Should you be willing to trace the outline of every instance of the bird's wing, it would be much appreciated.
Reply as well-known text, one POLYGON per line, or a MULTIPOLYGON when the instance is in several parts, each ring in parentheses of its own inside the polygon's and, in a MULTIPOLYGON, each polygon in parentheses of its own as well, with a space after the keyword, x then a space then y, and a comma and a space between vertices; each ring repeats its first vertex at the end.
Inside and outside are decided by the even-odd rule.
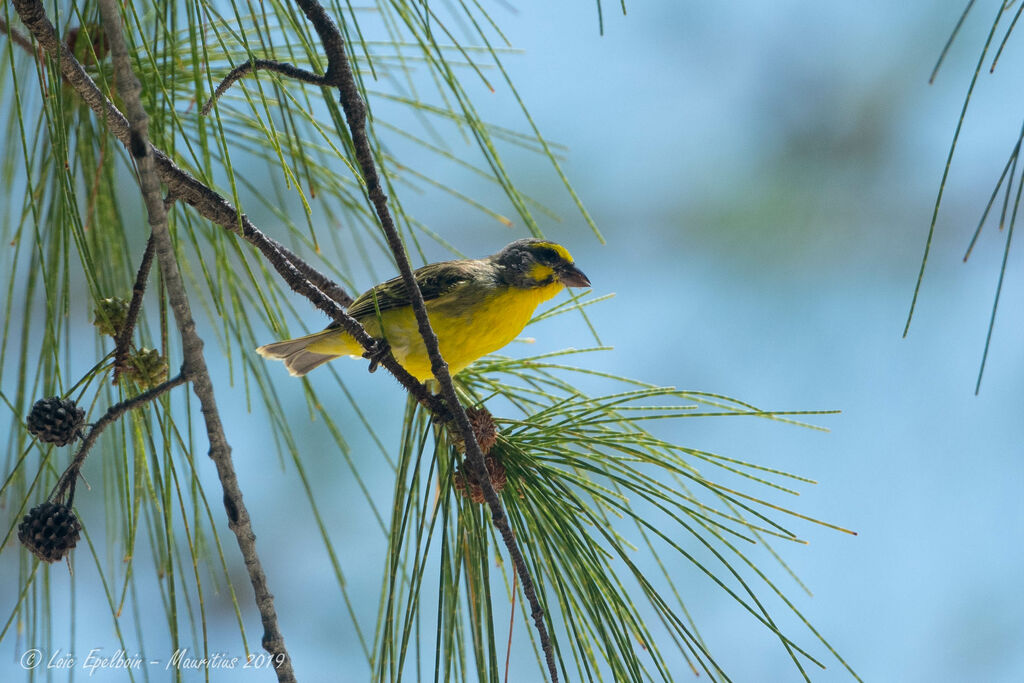
MULTIPOLYGON (((414 275, 426 303, 449 292, 461 283, 471 279, 474 271, 469 261, 446 261, 427 265, 415 270, 414 275)), ((409 291, 401 277, 397 277, 377 285, 358 297, 348 309, 348 314, 357 319, 375 316, 377 311, 383 312, 390 309, 400 308, 411 304, 409 291)))

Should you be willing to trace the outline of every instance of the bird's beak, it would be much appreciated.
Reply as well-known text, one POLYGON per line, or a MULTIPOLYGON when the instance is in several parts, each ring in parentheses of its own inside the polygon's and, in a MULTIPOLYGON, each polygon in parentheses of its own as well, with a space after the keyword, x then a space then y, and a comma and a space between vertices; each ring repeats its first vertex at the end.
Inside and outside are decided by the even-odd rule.
POLYGON ((591 283, 585 274, 572 264, 561 267, 558 274, 560 282, 567 287, 589 287, 591 283))

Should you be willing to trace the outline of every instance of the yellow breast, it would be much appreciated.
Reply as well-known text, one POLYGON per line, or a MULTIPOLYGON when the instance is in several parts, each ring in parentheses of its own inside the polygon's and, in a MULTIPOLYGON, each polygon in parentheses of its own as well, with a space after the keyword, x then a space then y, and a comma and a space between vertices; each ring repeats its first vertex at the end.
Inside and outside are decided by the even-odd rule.
MULTIPOLYGON (((441 353, 454 375, 482 356, 504 347, 518 335, 529 321, 538 305, 556 295, 564 286, 556 282, 546 286, 527 289, 510 288, 492 289, 480 296, 480 301, 467 306, 467 292, 457 291, 427 303, 428 314, 433 328, 438 337, 441 353)), ((386 311, 381 314, 385 335, 395 357, 413 376, 422 381, 432 378, 431 367, 410 306, 386 311)), ((362 322, 372 336, 380 336, 380 325, 375 317, 362 322)))

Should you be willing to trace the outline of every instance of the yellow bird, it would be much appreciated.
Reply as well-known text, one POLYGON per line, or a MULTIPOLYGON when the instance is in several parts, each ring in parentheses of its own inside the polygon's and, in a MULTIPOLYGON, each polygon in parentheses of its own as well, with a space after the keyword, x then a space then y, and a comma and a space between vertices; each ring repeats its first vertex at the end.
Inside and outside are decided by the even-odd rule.
MULTIPOLYGON (((538 305, 556 295, 565 287, 589 287, 590 281, 574 264, 572 257, 564 247, 551 241, 531 238, 514 241, 496 254, 482 259, 455 260, 430 264, 417 269, 414 274, 425 301, 430 321, 439 341, 440 351, 454 375, 482 356, 502 348, 516 337, 529 321, 538 305)), ((348 313, 361 323, 372 337, 386 341, 396 360, 412 375, 422 382, 432 378, 431 366, 417 325, 407 289, 399 276, 377 285, 357 298, 348 309, 348 313)), ((325 362, 340 356, 362 356, 364 348, 335 323, 322 331, 308 336, 268 344, 257 349, 261 356, 283 360, 291 376, 302 376, 325 362)))

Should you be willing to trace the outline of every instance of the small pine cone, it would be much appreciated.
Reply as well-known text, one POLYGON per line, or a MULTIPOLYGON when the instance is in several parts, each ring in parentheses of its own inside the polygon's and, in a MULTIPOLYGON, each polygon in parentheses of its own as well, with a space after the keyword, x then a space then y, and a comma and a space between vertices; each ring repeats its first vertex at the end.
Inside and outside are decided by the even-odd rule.
POLYGON ((485 460, 492 485, 496 492, 502 492, 507 484, 507 470, 498 458, 494 456, 488 456, 485 460))
MULTIPOLYGON (((488 454, 496 442, 498 431, 493 417, 489 410, 483 407, 470 407, 466 412, 477 441, 483 454, 488 454)), ((465 444, 458 426, 453 423, 448 424, 449 440, 459 453, 465 454, 465 444)))
POLYGON ((156 349, 141 348, 130 357, 128 364, 128 374, 139 387, 148 390, 168 380, 168 362, 156 349))
POLYGON ((18 537, 20 542, 39 559, 46 562, 56 562, 64 558, 67 553, 76 546, 80 536, 81 525, 77 517, 69 507, 61 503, 45 502, 30 510, 18 527, 18 537))
MULTIPOLYGON (((462 495, 469 498, 476 504, 485 503, 484 491, 478 482, 472 480, 468 473, 468 467, 464 461, 455 472, 453 484, 456 490, 462 495)), ((507 470, 496 456, 486 455, 485 461, 491 484, 497 494, 503 491, 507 484, 507 470)))
POLYGON ((70 399, 64 399, 54 396, 36 401, 31 410, 26 420, 28 431, 42 442, 65 446, 81 435, 81 429, 84 423, 85 412, 70 399))
POLYGON ((130 304, 122 298, 113 297, 102 299, 95 308, 93 325, 103 334, 116 338, 120 331, 125 325, 130 304))

